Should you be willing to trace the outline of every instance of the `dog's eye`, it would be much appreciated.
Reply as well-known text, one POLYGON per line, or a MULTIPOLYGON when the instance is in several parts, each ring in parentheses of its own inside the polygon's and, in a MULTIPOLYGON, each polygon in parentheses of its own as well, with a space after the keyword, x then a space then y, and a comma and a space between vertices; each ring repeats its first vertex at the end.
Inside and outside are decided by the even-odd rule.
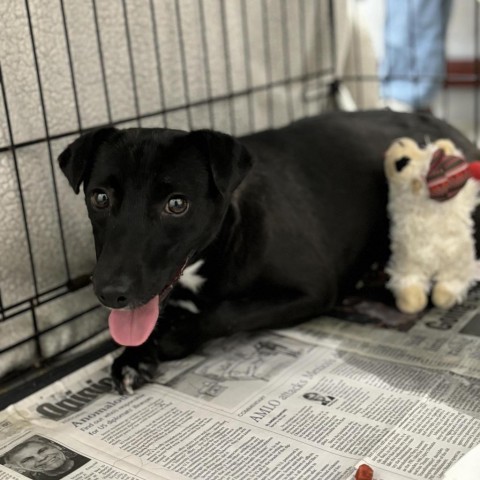
POLYGON ((91 202, 92 206, 96 209, 101 210, 109 208, 110 204, 110 200, 108 195, 105 191, 101 190, 94 190, 91 195, 91 202))
POLYGON ((182 196, 172 196, 165 205, 164 210, 167 213, 173 215, 180 215, 186 212, 189 206, 188 202, 186 198, 182 196))

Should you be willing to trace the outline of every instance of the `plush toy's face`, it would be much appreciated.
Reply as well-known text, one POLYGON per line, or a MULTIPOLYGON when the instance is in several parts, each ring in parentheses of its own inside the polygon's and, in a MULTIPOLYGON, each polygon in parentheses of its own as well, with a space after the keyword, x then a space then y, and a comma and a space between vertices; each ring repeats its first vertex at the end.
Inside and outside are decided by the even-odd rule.
POLYGON ((416 142, 408 138, 400 138, 391 145, 385 154, 384 168, 390 187, 405 188, 410 189, 414 193, 419 193, 422 189, 426 189, 424 180, 429 167, 432 152, 431 148, 420 149, 416 142))

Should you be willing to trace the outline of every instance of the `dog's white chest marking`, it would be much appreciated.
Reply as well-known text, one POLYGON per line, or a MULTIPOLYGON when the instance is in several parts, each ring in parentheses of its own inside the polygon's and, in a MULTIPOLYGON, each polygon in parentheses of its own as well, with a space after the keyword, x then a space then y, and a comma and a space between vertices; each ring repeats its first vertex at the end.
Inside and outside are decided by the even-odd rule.
POLYGON ((200 313, 199 309, 198 308, 193 301, 187 300, 170 300, 169 305, 189 311, 191 313, 196 314, 200 313))
POLYGON ((204 283, 205 283, 206 279, 199 275, 198 271, 203 264, 205 260, 198 260, 193 264, 186 267, 179 281, 180 285, 196 294, 199 292, 204 283))

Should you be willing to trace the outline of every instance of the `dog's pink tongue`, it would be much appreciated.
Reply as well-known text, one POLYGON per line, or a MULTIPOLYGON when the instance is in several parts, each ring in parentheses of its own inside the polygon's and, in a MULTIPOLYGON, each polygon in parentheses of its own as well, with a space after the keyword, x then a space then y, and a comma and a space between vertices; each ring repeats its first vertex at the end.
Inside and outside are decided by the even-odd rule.
POLYGON ((159 297, 156 296, 146 304, 138 308, 131 310, 112 310, 109 316, 109 327, 112 338, 120 345, 129 346, 138 346, 145 342, 153 330, 159 315, 159 297))

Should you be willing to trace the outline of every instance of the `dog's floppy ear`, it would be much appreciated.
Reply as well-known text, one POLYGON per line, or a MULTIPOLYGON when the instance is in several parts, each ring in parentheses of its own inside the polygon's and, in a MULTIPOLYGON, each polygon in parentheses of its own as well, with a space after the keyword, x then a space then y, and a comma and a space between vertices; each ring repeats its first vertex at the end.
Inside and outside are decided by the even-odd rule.
POLYGON ((252 157, 246 148, 238 141, 230 135, 210 130, 199 130, 190 133, 189 136, 195 143, 200 150, 204 152, 208 159, 213 179, 218 190, 224 196, 231 194, 237 188, 252 166, 252 157))
POLYGON ((99 147, 105 141, 119 130, 112 127, 106 127, 89 131, 81 136, 72 143, 59 155, 58 160, 60 168, 68 180, 75 193, 79 193, 80 186, 87 176, 92 166, 99 147))

